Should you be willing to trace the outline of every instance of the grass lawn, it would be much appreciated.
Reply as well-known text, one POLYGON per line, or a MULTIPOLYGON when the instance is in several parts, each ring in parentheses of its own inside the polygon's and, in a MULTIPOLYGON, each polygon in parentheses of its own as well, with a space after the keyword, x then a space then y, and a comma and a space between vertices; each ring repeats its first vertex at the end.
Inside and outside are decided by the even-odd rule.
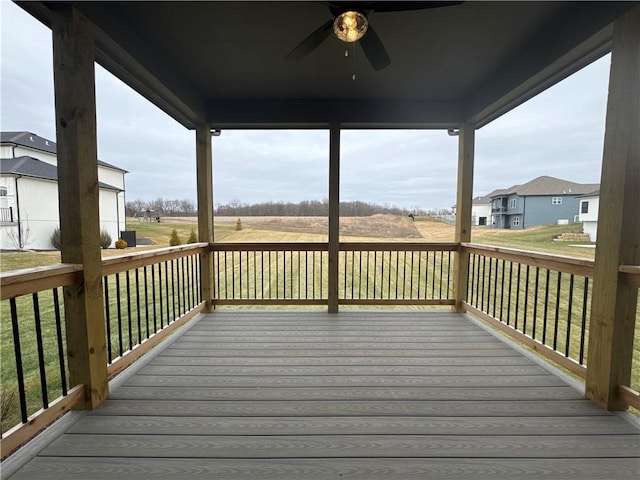
MULTIPOLYGON (((476 243, 552 253, 574 257, 593 259, 595 254, 595 248, 581 248, 574 245, 585 245, 584 242, 563 242, 553 241, 553 237, 566 232, 581 232, 581 224, 534 227, 524 230, 499 230, 482 227, 473 227, 471 241, 476 243)), ((235 231, 235 220, 221 219, 215 226, 214 237, 216 241, 227 242, 327 242, 327 234, 294 231, 278 230, 278 223, 274 221, 265 228, 254 228, 245 220, 242 231, 235 231)), ((156 245, 136 247, 135 251, 141 251, 169 246, 169 239, 172 229, 176 229, 181 240, 185 242, 189 236, 192 228, 197 228, 195 217, 193 220, 170 220, 162 223, 140 222, 131 219, 127 225, 127 230, 135 230, 138 238, 147 238, 153 241, 156 245)), ((376 232, 372 230, 370 236, 361 236, 341 235, 341 241, 409 241, 454 242, 454 227, 441 222, 417 218, 414 226, 419 233, 419 238, 400 238, 376 236, 376 232)), ((3 252, 0 256, 0 272, 60 263, 60 252, 3 252)), ((120 250, 108 249, 102 251, 104 257, 131 253, 133 249, 120 250)))

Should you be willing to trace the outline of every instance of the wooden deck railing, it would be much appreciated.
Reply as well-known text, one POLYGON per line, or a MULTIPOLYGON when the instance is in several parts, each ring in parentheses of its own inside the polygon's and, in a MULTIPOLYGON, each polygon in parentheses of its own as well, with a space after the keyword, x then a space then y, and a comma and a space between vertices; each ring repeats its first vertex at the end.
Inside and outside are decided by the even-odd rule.
MULTIPOLYGON (((466 307, 468 311, 581 377, 586 376, 589 313, 593 262, 554 255, 469 244, 443 243, 340 243, 338 261, 338 303, 345 305, 454 305, 452 254, 464 250, 469 253, 470 261, 466 307)), ((208 299, 215 305, 328 305, 328 245, 324 243, 271 243, 267 244, 221 243, 202 243, 104 259, 102 269, 109 377, 118 373, 203 309, 208 299), (212 253, 214 263, 214 299, 201 298, 200 279, 202 254, 212 253)), ((64 315, 61 288, 82 284, 82 266, 61 264, 0 274, 2 312, 10 312, 11 329, 2 329, 2 458, 84 398, 83 385, 68 385, 64 315)), ((640 407, 638 388, 640 344, 636 342, 632 384, 618 386, 618 393, 630 406, 640 407)), ((640 266, 620 266, 622 279, 638 289, 640 285, 640 266)))
POLYGON ((214 271, 214 305, 322 305, 327 303, 328 261, 328 245, 324 243, 219 243, 212 243, 214 271))
MULTIPOLYGON (((587 372, 588 323, 590 315, 594 261, 590 260, 490 246, 462 243, 461 248, 469 253, 470 257, 467 300, 464 305, 470 313, 480 318, 499 330, 585 380, 587 372)), ((619 385, 619 393, 629 405, 640 408, 640 353, 636 353, 633 362, 632 385, 619 385)), ((636 266, 621 266, 619 270, 628 283, 637 287, 640 283, 640 268, 636 266)), ((640 352, 640 318, 636 323, 634 352, 640 352)), ((636 318, 640 316, 638 308, 636 318)))
POLYGON ((2 311, 2 337, 1 388, 2 424, 1 458, 3 458, 41 429, 53 421, 62 413, 70 409, 84 397, 84 385, 68 385, 67 359, 64 324, 64 306, 61 300, 61 288, 81 283, 82 277, 82 265, 59 264, 2 273, 0 277, 0 295, 2 311), (5 328, 8 318, 11 323, 11 329, 5 328))
POLYGON ((338 299, 339 304, 350 305, 454 305, 453 294, 453 265, 452 252, 458 251, 458 245, 454 243, 344 243, 340 243, 338 299))
MULTIPOLYGON (((2 328, 2 427, 1 458, 6 456, 62 414, 71 409, 84 398, 84 385, 68 385, 67 351, 61 288, 82 285, 82 265, 59 264, 3 273, 0 276, 0 289, 3 317, 10 311, 11 329, 2 328)), ((209 248, 207 243, 201 243, 109 258, 102 262, 108 358, 108 373, 111 378, 132 363, 174 330, 203 309, 199 286, 199 255, 209 248)))
POLYGON ((172 331, 202 310, 204 303, 200 293, 200 255, 209 248, 207 242, 182 246, 159 249, 136 254, 113 257, 103 260, 103 281, 107 344, 108 373, 111 378, 135 361, 172 331))
MULTIPOLYGON (((388 243, 368 242, 364 243, 340 243, 338 263, 338 303, 344 305, 453 305, 452 268, 453 263, 451 253, 457 251, 458 247, 456 243, 388 243)), ((213 243, 215 282, 214 305, 327 305, 329 288, 328 283, 328 243, 213 243)))

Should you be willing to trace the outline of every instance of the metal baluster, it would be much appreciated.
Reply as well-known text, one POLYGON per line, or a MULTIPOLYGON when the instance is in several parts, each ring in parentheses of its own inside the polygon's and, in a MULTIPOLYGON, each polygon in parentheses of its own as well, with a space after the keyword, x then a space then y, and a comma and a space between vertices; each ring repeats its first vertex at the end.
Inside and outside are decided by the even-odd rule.
POLYGON ((543 328, 542 343, 546 345, 547 320, 548 310, 549 285, 550 279, 550 270, 546 268, 546 275, 545 290, 544 301, 543 324, 543 328))
POLYGON ((37 345, 38 362, 42 399, 42 406, 46 409, 49 405, 48 401, 47 380, 45 366, 44 351, 42 333, 40 312, 38 295, 37 292, 32 294, 33 307, 35 324, 36 341, 37 345))
POLYGON ((533 320, 532 333, 532 338, 534 339, 536 338, 537 322, 538 302, 539 282, 539 267, 536 267, 535 274, 534 300, 533 320))
POLYGON ((108 358, 108 363, 110 364, 113 358, 112 353, 111 329, 110 326, 111 319, 110 318, 110 303, 109 299, 108 276, 103 277, 104 289, 105 315, 107 348, 108 358))
POLYGON ((566 340, 565 351, 565 356, 569 358, 570 344, 570 339, 572 314, 573 300, 574 278, 573 273, 570 276, 569 290, 568 301, 567 324, 566 340))
POLYGON ((587 312, 588 302, 588 298, 589 278, 585 277, 583 298, 582 317, 582 321, 580 339, 579 364, 584 364, 584 352, 586 332, 587 312))
MULTIPOLYGON (((65 364, 64 346, 62 332, 62 327, 60 305, 59 300, 58 289, 54 288, 52 292, 53 293, 56 334, 58 357, 60 371, 61 385, 63 397, 67 395, 67 378, 65 364)), ((110 338, 106 341, 110 344, 110 338)))
POLYGON ((519 306, 520 292, 521 270, 521 265, 522 264, 518 263, 517 271, 516 292, 515 318, 514 327, 517 331, 518 327, 519 306))
POLYGON ((122 332, 122 324, 121 303, 120 280, 119 273, 116 273, 116 289, 117 311, 117 323, 119 352, 119 356, 122 356, 124 351, 123 349, 122 332))
POLYGON ((133 350, 132 326, 132 319, 131 302, 130 279, 129 271, 125 271, 126 279, 126 285, 127 307, 127 320, 128 330, 129 350, 133 350))
POLYGON ((142 339, 141 316, 140 300, 139 279, 139 269, 136 267, 135 272, 136 299, 137 315, 138 339, 138 344, 142 344, 142 339))
POLYGON ((14 349, 16 364, 16 370, 21 417, 22 423, 26 423, 28 419, 24 378, 21 349, 16 302, 15 298, 10 298, 10 306, 12 326, 14 349))
MULTIPOLYGON (((153 319, 154 333, 158 331, 157 324, 157 314, 156 293, 155 266, 151 265, 152 290, 152 295, 153 309, 152 307, 153 315, 153 319)), ((160 291, 160 318, 162 318, 162 305, 161 288, 160 291)))
POLYGON ((147 340, 150 336, 149 329, 150 325, 149 320, 149 310, 148 287, 148 274, 147 267, 146 264, 143 268, 144 284, 144 292, 145 314, 146 336, 147 340))
POLYGON ((557 283, 556 300, 555 317, 554 330, 553 349, 557 351, 557 341, 559 322, 559 310, 560 304, 561 282, 561 272, 558 272, 557 283))
POLYGON ((513 262, 510 262, 509 273, 509 280, 508 284, 509 288, 508 295, 507 316, 507 325, 510 325, 511 316, 510 318, 511 308, 512 287, 513 273, 513 262))
POLYGON ((474 302, 475 275, 476 257, 475 253, 470 253, 469 258, 471 269, 471 274, 470 291, 468 296, 469 300, 472 305, 476 306, 474 302))

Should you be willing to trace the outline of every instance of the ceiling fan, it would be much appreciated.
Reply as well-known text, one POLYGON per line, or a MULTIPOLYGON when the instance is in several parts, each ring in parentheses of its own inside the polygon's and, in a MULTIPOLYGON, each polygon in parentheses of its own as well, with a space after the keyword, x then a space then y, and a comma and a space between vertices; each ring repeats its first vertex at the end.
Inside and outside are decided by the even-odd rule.
POLYGON ((391 60, 382 42, 367 18, 372 13, 384 13, 410 11, 427 9, 457 5, 463 3, 462 1, 428 1, 424 2, 398 1, 362 1, 360 2, 326 2, 332 17, 324 23, 307 37, 286 56, 289 60, 296 61, 306 57, 325 41, 333 32, 339 40, 349 43, 359 41, 366 56, 372 66, 376 70, 381 70, 390 64, 391 60))

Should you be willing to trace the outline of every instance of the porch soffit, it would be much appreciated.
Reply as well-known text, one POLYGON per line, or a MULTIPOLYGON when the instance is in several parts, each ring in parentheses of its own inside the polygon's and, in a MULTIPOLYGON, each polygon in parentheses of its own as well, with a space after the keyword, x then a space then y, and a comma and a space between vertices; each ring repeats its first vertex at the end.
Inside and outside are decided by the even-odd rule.
MULTIPOLYGON (((610 51, 612 22, 639 2, 489 2, 467 1, 460 5, 398 13, 372 13, 369 19, 390 55, 391 65, 375 72, 358 46, 354 57, 344 58, 344 45, 332 36, 305 58, 295 63, 284 58, 302 40, 332 16, 324 2, 71 2, 96 25, 97 62, 189 129, 204 121, 214 128, 312 128, 336 123, 345 128, 452 128, 469 121, 482 126, 610 51)), ((18 2, 20 6, 50 27, 52 2, 18 2)))

